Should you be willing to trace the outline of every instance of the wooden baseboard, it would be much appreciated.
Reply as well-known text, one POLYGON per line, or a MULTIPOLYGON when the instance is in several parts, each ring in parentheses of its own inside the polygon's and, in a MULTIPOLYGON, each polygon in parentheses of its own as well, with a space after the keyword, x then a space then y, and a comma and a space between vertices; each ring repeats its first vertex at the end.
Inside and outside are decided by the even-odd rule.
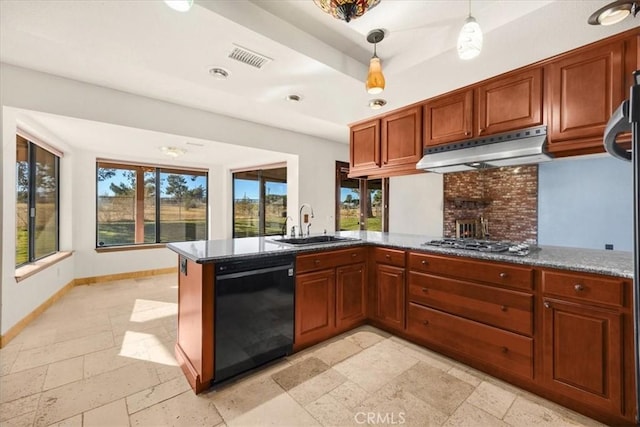
POLYGON ((179 365, 194 392, 198 394, 205 390, 210 386, 209 382, 202 384, 202 379, 198 371, 193 365, 191 361, 182 348, 179 343, 175 343, 175 355, 179 365))
POLYGON ((76 278, 74 282, 75 286, 87 285, 92 284, 114 281, 116 280, 131 279, 146 277, 164 274, 177 273, 177 267, 171 267, 167 268, 157 269, 139 271, 122 273, 99 276, 79 278, 76 278))
POLYGON ((38 317, 47 309, 71 289, 74 287, 74 281, 72 280, 46 300, 34 310, 9 329, 4 335, 0 335, 0 348, 4 347, 24 329, 27 325, 38 317))
POLYGON ((39 316, 54 303, 75 286, 86 285, 107 282, 117 280, 146 277, 164 274, 177 273, 177 267, 166 268, 131 272, 100 276, 75 279, 69 282, 50 297, 34 310, 9 329, 4 335, 0 335, 0 348, 4 347, 14 338, 31 322, 39 316))

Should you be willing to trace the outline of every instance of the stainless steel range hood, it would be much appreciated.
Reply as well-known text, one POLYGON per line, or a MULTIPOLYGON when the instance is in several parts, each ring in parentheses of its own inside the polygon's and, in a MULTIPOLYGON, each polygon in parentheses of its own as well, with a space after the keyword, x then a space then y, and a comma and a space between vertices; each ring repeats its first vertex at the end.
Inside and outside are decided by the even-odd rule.
POLYGON ((546 126, 538 126, 517 131, 499 134, 443 145, 428 147, 424 148, 424 155, 415 168, 433 172, 441 173, 465 171, 496 167, 511 166, 544 162, 553 159, 546 150, 547 131, 546 126))

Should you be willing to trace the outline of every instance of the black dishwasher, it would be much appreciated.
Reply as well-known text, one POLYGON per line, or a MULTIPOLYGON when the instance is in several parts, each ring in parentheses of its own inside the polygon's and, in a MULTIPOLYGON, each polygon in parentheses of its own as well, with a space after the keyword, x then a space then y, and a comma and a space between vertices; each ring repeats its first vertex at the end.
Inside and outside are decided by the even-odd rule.
POLYGON ((214 350, 214 384, 218 383, 292 352, 294 326, 295 254, 272 256, 215 263, 214 350))

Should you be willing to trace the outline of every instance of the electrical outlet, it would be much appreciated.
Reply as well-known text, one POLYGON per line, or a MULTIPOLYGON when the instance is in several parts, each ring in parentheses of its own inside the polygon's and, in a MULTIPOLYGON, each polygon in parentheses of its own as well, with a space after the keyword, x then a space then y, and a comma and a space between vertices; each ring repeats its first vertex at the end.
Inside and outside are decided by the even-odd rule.
POLYGON ((612 250, 614 249, 614 245, 612 244, 605 244, 605 250, 612 250))

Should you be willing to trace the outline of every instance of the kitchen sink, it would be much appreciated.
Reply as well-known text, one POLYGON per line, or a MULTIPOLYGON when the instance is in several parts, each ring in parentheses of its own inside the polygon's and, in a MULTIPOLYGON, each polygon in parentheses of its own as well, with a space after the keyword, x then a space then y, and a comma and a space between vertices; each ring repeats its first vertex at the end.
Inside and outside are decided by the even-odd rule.
POLYGON ((339 242, 348 241, 356 241, 361 240, 355 238, 343 237, 328 235, 318 235, 320 236, 301 237, 293 238, 289 238, 269 239, 274 242, 281 243, 298 246, 303 245, 307 245, 325 243, 339 242))

